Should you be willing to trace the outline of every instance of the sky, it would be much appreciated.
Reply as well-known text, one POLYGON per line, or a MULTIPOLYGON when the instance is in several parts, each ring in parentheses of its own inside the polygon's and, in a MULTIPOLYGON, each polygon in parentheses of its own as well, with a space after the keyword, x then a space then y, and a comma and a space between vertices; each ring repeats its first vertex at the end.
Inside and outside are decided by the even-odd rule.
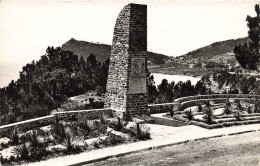
MULTIPOLYGON (((59 1, 53 2, 49 1, 39 2, 20 2, 16 1, 10 2, 4 1, 0 1, 0 67, 6 65, 10 65, 22 66, 34 60, 39 60, 40 56, 45 54, 47 46, 60 46, 71 38, 92 42, 97 42, 107 44, 112 44, 113 29, 119 11, 131 1, 123 1, 119 2, 111 1, 59 1)), ((255 16, 254 5, 256 2, 198 2, 160 1, 138 1, 135 3, 146 4, 148 7, 148 51, 165 54, 169 56, 175 56, 182 55, 188 52, 215 42, 230 39, 234 39, 247 36, 248 29, 245 21, 247 15, 255 16)))

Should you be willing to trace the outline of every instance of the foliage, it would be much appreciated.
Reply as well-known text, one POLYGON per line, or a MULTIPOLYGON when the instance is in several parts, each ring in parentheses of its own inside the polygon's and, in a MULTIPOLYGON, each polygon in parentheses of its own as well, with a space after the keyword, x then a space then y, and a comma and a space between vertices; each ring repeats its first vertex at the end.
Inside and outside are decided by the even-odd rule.
POLYGON ((106 124, 107 123, 108 115, 107 116, 104 112, 100 111, 99 115, 99 119, 102 124, 106 124))
POLYGON ((247 16, 246 20, 248 23, 247 25, 249 29, 248 34, 249 40, 250 38, 249 44, 246 43, 242 45, 238 45, 234 48, 234 52, 237 60, 242 67, 246 69, 252 70, 256 70, 259 64, 259 57, 260 59, 259 50, 259 35, 260 31, 259 24, 259 5, 255 5, 256 12, 258 16, 256 17, 247 16))
POLYGON ((30 144, 31 147, 34 148, 40 147, 42 144, 40 140, 41 139, 41 135, 36 131, 38 130, 33 130, 27 134, 28 140, 30 144))
POLYGON ((238 111, 237 111, 233 114, 235 118, 239 121, 245 120, 241 117, 241 113, 238 111))
POLYGON ((191 109, 188 111, 184 112, 186 116, 186 117, 189 121, 192 120, 193 120, 193 116, 194 116, 191 110, 191 109))
POLYGON ((83 130, 85 135, 87 135, 92 131, 95 129, 95 125, 93 121, 88 120, 84 120, 80 122, 79 123, 80 130, 81 128, 83 130))
POLYGON ((105 139, 101 139, 99 143, 100 144, 107 146, 112 146, 120 144, 125 142, 127 140, 122 136, 114 134, 111 132, 109 132, 107 137, 105 139))
POLYGON ((135 127, 131 127, 128 131, 125 132, 127 132, 133 137, 139 140, 147 140, 151 138, 150 135, 150 129, 147 125, 143 124, 136 123, 135 127))
POLYGON ((202 112, 202 105, 200 103, 198 106, 198 112, 202 112))
POLYGON ((260 113, 260 103, 258 98, 255 98, 254 105, 254 112, 256 113, 260 113))
POLYGON ((203 117, 206 121, 207 124, 210 124, 214 123, 214 117, 213 112, 210 106, 209 101, 207 105, 206 103, 206 108, 204 110, 205 115, 203 117))
POLYGON ((6 137, 10 139, 11 140, 11 144, 14 145, 18 145, 19 143, 20 138, 19 135, 18 130, 15 128, 13 128, 11 132, 6 135, 6 137))
POLYGON ((18 146, 14 147, 13 152, 17 155, 21 157, 21 159, 28 160, 29 158, 30 149, 29 148, 24 142, 22 145, 16 145, 18 146))
POLYGON ((259 88, 259 82, 257 82, 256 76, 247 76, 242 74, 238 72, 232 74, 225 70, 215 70, 213 74, 213 80, 218 83, 218 88, 220 88, 221 89, 224 85, 229 86, 230 86, 230 91, 227 93, 232 94, 237 94, 239 93, 239 89, 243 94, 255 93, 259 88))
POLYGON ((169 84, 167 80, 165 79, 164 78, 159 86, 158 84, 158 95, 155 101, 155 103, 163 103, 172 102, 174 99, 187 96, 200 95, 204 95, 209 93, 209 91, 206 87, 202 81, 198 81, 196 85, 195 86, 191 84, 191 81, 189 80, 185 82, 178 82, 176 85, 174 81, 169 84))
POLYGON ((148 103, 154 103, 154 102, 156 99, 158 95, 158 91, 155 85, 155 83, 153 75, 152 76, 150 72, 148 72, 147 75, 147 90, 149 95, 148 96, 148 103))
POLYGON ((20 74, 20 78, 16 81, 11 81, 8 86, 0 89, 0 104, 1 118, 6 117, 5 120, 1 120, 1 125, 42 116, 49 115, 51 111, 58 108, 69 97, 81 94, 86 91, 90 90, 97 91, 101 93, 105 92, 109 60, 102 63, 96 60, 95 54, 92 54, 85 60, 81 58, 69 51, 65 51, 60 48, 48 47, 45 55, 41 56, 40 61, 34 61, 24 66, 20 74))
POLYGON ((116 117, 116 119, 113 119, 109 121, 109 127, 110 127, 117 131, 121 131, 122 130, 124 126, 123 121, 119 118, 121 117, 116 117))

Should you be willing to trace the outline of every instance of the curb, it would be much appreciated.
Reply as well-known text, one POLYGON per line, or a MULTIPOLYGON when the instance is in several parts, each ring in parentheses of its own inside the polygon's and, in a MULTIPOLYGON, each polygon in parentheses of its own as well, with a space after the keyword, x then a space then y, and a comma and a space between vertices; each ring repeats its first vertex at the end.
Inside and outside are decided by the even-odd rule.
POLYGON ((232 133, 226 134, 222 134, 213 136, 205 137, 194 139, 188 140, 172 143, 170 143, 162 145, 154 146, 150 146, 150 147, 137 150, 126 152, 118 154, 105 156, 106 157, 101 157, 99 158, 86 161, 84 161, 79 163, 68 165, 71 166, 80 166, 80 165, 93 163, 106 160, 112 158, 117 157, 121 157, 126 155, 130 155, 131 154, 140 152, 154 149, 158 149, 170 146, 182 144, 190 142, 194 142, 198 141, 205 140, 213 138, 217 138, 225 136, 230 136, 242 134, 247 133, 260 131, 260 129, 256 130, 250 130, 239 132, 232 133))

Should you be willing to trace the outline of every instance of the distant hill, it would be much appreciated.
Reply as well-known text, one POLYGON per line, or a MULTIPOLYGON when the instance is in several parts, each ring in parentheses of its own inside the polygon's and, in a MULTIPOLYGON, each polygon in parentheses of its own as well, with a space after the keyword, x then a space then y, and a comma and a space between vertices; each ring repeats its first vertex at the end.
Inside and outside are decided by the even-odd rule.
MULTIPOLYGON (((227 53, 232 53, 234 49, 235 45, 245 43, 247 43, 249 39, 247 38, 249 37, 245 37, 245 38, 234 39, 217 42, 211 44, 187 53, 188 54, 183 55, 183 57, 188 58, 202 58, 202 57, 206 59, 210 59, 217 55, 221 55, 226 54, 228 55, 227 53)), ((229 54, 230 55, 232 54, 229 54)))
MULTIPOLYGON (((70 40, 63 44, 61 48, 64 50, 68 50, 79 56, 82 56, 85 60, 90 54, 90 53, 94 54, 99 61, 103 62, 108 58, 110 57, 111 51, 111 46, 109 45, 97 43, 92 43, 84 41, 79 41, 72 38, 70 40)), ((154 64, 164 64, 165 60, 168 60, 169 58, 168 56, 151 52, 148 51, 148 61, 150 61, 154 64)))

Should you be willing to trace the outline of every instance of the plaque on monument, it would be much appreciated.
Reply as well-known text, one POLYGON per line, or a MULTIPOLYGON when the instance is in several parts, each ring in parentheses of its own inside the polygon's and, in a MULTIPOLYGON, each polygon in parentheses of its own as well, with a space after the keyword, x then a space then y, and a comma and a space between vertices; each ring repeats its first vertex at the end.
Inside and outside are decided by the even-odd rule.
POLYGON ((143 58, 132 58, 131 63, 131 74, 129 82, 129 92, 127 93, 145 93, 146 91, 146 83, 145 66, 145 59, 143 58))

